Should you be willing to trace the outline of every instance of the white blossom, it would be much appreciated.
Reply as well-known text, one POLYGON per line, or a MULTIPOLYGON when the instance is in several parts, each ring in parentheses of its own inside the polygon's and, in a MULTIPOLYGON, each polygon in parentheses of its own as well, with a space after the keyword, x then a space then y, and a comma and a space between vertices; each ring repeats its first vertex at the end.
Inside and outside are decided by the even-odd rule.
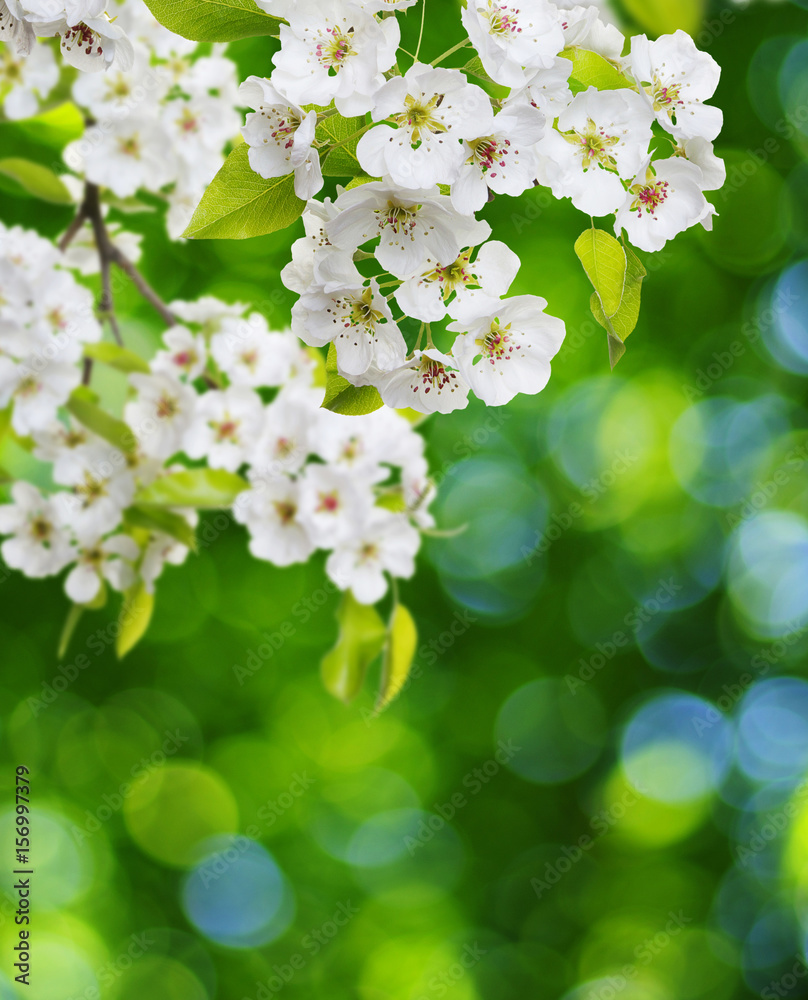
POLYGON ((374 604, 384 596, 388 588, 385 572, 397 578, 410 578, 415 570, 415 556, 420 546, 420 536, 403 515, 397 515, 377 508, 361 526, 355 536, 338 545, 330 554, 326 563, 326 573, 342 589, 350 589, 357 601, 364 604, 374 604))
POLYGON ((394 371, 387 373, 378 373, 374 382, 385 404, 396 409, 410 408, 423 413, 441 412, 446 413, 465 408, 468 404, 469 386, 458 372, 456 362, 451 358, 433 348, 415 351, 413 358, 394 371))
POLYGON ((103 580, 107 581, 115 590, 123 591, 135 582, 135 572, 131 562, 137 559, 140 550, 134 540, 127 535, 119 534, 106 539, 98 538, 84 542, 79 548, 77 555, 77 563, 65 580, 65 592, 76 604, 86 604, 91 602, 98 596, 103 580))
POLYGON ((565 327, 562 321, 545 313, 546 301, 534 295, 521 295, 502 301, 491 299, 480 292, 457 304, 453 311, 457 321, 448 328, 460 334, 454 342, 452 353, 461 374, 476 395, 490 406, 502 406, 519 393, 536 394, 545 387, 550 377, 550 362, 560 348, 565 335, 565 327))
POLYGON ((138 393, 136 398, 125 405, 124 418, 137 437, 145 454, 154 458, 167 459, 181 450, 184 436, 193 419, 197 398, 193 389, 167 374, 159 373, 148 375, 135 373, 129 376, 131 383, 138 393))
POLYGON ((251 389, 245 386, 232 386, 222 391, 215 390, 207 392, 198 400, 192 420, 184 435, 184 451, 192 458, 198 459, 205 458, 211 468, 221 468, 234 472, 250 458, 262 427, 264 415, 260 397, 251 389))
POLYGON ((5 540, 0 548, 3 558, 9 567, 22 571, 27 577, 40 578, 58 574, 73 558, 68 534, 60 519, 58 510, 52 500, 46 498, 32 485, 24 481, 16 481, 11 488, 12 503, 0 505, 0 534, 12 536, 5 540))

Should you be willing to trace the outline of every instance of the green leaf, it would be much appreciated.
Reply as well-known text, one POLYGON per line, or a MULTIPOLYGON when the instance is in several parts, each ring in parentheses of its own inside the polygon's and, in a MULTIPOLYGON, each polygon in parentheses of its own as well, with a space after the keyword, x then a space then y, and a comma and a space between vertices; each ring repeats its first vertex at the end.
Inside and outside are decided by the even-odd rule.
POLYGON ((337 644, 324 658, 321 665, 321 674, 325 687, 331 694, 345 702, 351 701, 360 692, 369 664, 381 653, 385 643, 387 632, 383 621, 374 607, 360 604, 349 591, 344 594, 337 613, 340 630, 337 644))
POLYGON ((149 204, 133 196, 122 198, 117 197, 106 188, 101 195, 101 200, 111 208, 123 214, 129 215, 131 214, 154 213, 156 210, 155 206, 149 204))
POLYGON ((57 657, 59 660, 63 659, 67 652, 72 638, 76 628, 84 612, 85 608, 80 605, 73 604, 69 611, 60 635, 57 651, 57 657))
POLYGON ((144 529, 149 532, 161 532, 170 536, 190 549, 196 551, 196 536, 195 531, 181 515, 170 510, 154 506, 146 509, 135 506, 124 511, 124 518, 127 525, 144 529))
POLYGON ((137 444, 135 435, 125 423, 113 417, 92 401, 92 394, 84 391, 81 387, 72 393, 66 406, 67 410, 85 427, 124 452, 133 452, 137 444))
POLYGON ((136 353, 113 343, 103 342, 85 344, 84 349, 85 356, 125 373, 136 373, 150 374, 150 369, 148 363, 136 353))
POLYGON ((597 322, 607 330, 610 361, 612 370, 625 352, 624 342, 636 327, 640 311, 642 282, 648 274, 639 258, 630 248, 625 247, 627 265, 623 296, 618 311, 607 319, 603 311, 597 294, 593 293, 590 304, 592 312, 597 322))
POLYGON ((269 35, 278 36, 280 20, 265 13, 251 0, 144 0, 152 13, 163 26, 187 39, 211 42, 228 42, 249 37, 269 35))
POLYGON ((192 507, 200 509, 221 509, 230 507, 237 496, 249 487, 249 483, 238 475, 224 470, 198 468, 170 474, 159 479, 138 493, 135 498, 134 505, 140 507, 192 507))
POLYGON ((356 387, 338 374, 336 348, 332 342, 329 347, 326 365, 326 393, 321 407, 340 414, 354 416, 367 414, 380 408, 384 404, 378 392, 373 386, 356 387))
POLYGON ((328 144, 340 143, 352 136, 351 140, 326 155, 322 163, 322 171, 325 176, 364 176, 365 174, 357 159, 356 153, 359 137, 354 135, 365 123, 364 118, 344 118, 338 114, 324 119, 317 127, 317 139, 328 144))
POLYGON ((692 35, 697 33, 706 15, 706 0, 623 0, 627 10, 644 29, 654 35, 673 33, 680 28, 692 35))
POLYGON ((574 47, 563 50, 560 55, 570 60, 573 64, 572 79, 578 82, 584 89, 590 86, 594 86, 599 90, 608 90, 632 88, 633 83, 611 63, 599 54, 582 48, 574 47))
POLYGON ((402 604, 397 604, 391 622, 385 653, 381 684, 375 708, 376 712, 380 712, 396 698, 407 681, 415 654, 418 638, 417 627, 409 611, 402 604))
POLYGON ((48 168, 32 161, 22 158, 5 158, 0 161, 0 173, 12 179, 28 194, 40 200, 54 204, 71 204, 73 200, 68 190, 56 174, 48 168))
POLYGON ((119 660, 123 658, 137 645, 147 631, 154 610, 154 595, 146 591, 143 581, 139 581, 133 587, 126 591, 124 598, 124 603, 119 617, 120 631, 116 639, 116 654, 119 660))
POLYGON ((82 136, 85 128, 84 117, 75 104, 68 101, 33 117, 15 122, 15 127, 37 142, 60 149, 68 143, 82 136))
POLYGON ((594 228, 585 231, 575 243, 575 250, 601 302, 605 314, 609 317, 613 316, 619 308, 623 295, 627 264, 626 255, 622 246, 616 239, 605 232, 594 228))
POLYGON ((191 221, 183 236, 196 239, 243 239, 269 234, 287 227, 299 218, 305 207, 305 202, 295 196, 293 175, 265 180, 252 170, 248 162, 249 147, 245 142, 234 149, 207 189, 195 211, 191 221))
POLYGON ((464 74, 474 76, 490 84, 496 84, 487 73, 479 56, 474 56, 461 70, 464 74))
POLYGON ((380 178, 372 177, 368 175, 357 175, 351 179, 351 180, 345 187, 346 190, 351 190, 371 182, 380 180, 380 178))

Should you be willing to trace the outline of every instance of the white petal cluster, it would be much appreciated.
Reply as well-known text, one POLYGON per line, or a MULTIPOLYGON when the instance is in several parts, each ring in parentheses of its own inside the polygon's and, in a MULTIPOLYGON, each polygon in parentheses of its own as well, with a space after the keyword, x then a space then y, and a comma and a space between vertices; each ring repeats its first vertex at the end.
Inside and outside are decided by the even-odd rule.
MULTIPOLYGON (((236 497, 231 514, 248 529, 252 555, 283 567, 306 560, 317 550, 327 550, 326 572, 339 588, 352 591, 359 602, 374 603, 386 594, 389 578, 411 577, 423 530, 434 525, 427 508, 433 496, 422 439, 406 418, 388 409, 362 417, 341 416, 323 408, 322 362, 289 331, 271 331, 264 317, 241 304, 228 304, 211 297, 170 304, 177 321, 165 334, 146 371, 129 374, 130 395, 122 410, 130 447, 115 446, 68 414, 71 393, 92 400, 90 389, 82 389, 83 345, 100 338, 91 295, 66 268, 66 258, 52 244, 28 230, 2 228, 0 236, 0 408, 9 408, 12 431, 48 472, 33 484, 24 475, 10 488, 10 502, 0 506, 1 551, 6 563, 32 577, 52 576, 66 570, 65 590, 76 604, 92 604, 106 586, 123 591, 140 580, 150 592, 166 563, 182 563, 189 551, 173 534, 131 519, 139 493, 192 464, 243 476, 250 485, 236 497)), ((195 509, 168 507, 163 512, 194 527, 199 519, 195 509)))
POLYGON ((99 72, 113 65, 123 70, 131 69, 133 60, 133 46, 125 31, 116 21, 115 3, 110 11, 108 0, 0 0, 0 38, 13 44, 19 54, 26 55, 34 49, 35 38, 59 37, 62 57, 69 65, 86 72, 99 72))
POLYGON ((165 193, 169 206, 167 221, 170 236, 177 238, 185 228, 200 197, 222 163, 224 146, 237 135, 241 118, 235 108, 240 104, 235 64, 216 47, 211 54, 195 57, 197 46, 161 27, 141 0, 127 0, 119 9, 116 25, 123 25, 131 41, 132 57, 130 65, 112 65, 105 74, 81 74, 72 85, 73 100, 85 109, 92 122, 81 138, 67 145, 63 156, 68 167, 122 199, 142 191, 165 193))
POLYGON ((471 73, 429 64, 400 50, 396 3, 262 1, 261 7, 284 21, 271 77, 250 77, 240 92, 252 109, 242 130, 252 168, 264 178, 293 175, 296 194, 308 203, 303 218, 306 235, 297 241, 281 279, 300 296, 293 310, 293 331, 309 346, 335 345, 339 373, 356 386, 375 385, 387 405, 445 412, 466 406, 471 392, 489 405, 504 405, 518 393, 538 393, 548 381, 550 362, 564 341, 564 324, 546 313, 547 301, 537 295, 508 295, 519 269, 518 257, 490 237, 490 226, 477 216, 494 196, 516 196, 541 183, 591 217, 614 216, 615 231, 643 250, 656 251, 676 234, 699 223, 709 228, 714 211, 703 193, 723 184, 723 167, 711 148, 721 125, 721 111, 706 104, 718 85, 718 66, 681 31, 653 42, 636 35, 630 43, 599 7, 533 0, 467 0, 459 17, 479 60, 467 64, 471 73), (326 160, 351 141, 362 176, 321 201, 326 160), (581 73, 610 81, 604 90, 580 84, 581 73), (481 85, 486 76, 500 87, 496 99, 481 85), (343 133, 328 123, 337 114, 343 122, 343 133), (416 337, 410 320, 422 322, 416 337), (344 119, 356 130, 347 136, 344 119))
POLYGON ((94 298, 90 291, 76 282, 59 252, 49 241, 19 227, 7 228, 0 224, 0 243, 3 249, 0 258, 0 410, 13 405, 11 419, 14 430, 23 437, 45 428, 52 422, 55 413, 81 381, 80 361, 84 344, 101 339, 101 330, 94 313, 94 298))

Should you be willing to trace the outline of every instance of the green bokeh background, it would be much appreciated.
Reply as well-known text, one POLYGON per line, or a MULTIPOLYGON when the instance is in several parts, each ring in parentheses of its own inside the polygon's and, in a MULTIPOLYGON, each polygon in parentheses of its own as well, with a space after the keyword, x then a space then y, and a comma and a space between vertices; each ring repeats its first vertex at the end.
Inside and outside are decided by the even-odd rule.
MULTIPOLYGON (((0 788, 7 797, 16 763, 33 771, 34 901, 32 986, 18 988, 0 979, 0 997, 195 1000, 258 1000, 274 995, 375 1000, 534 998, 689 1000, 808 995, 804 970, 808 837, 800 796, 735 768, 720 781, 675 745, 649 759, 650 779, 685 789, 674 803, 627 785, 623 734, 649 696, 689 692, 738 716, 740 695, 755 682, 806 673, 806 481, 785 457, 808 442, 803 397, 808 364, 805 299, 791 306, 802 354, 787 353, 766 310, 787 275, 808 295, 808 125, 786 137, 783 123, 808 100, 808 16, 804 3, 759 3, 746 9, 712 4, 700 42, 724 68, 716 100, 726 114, 718 151, 727 158, 731 182, 713 198, 720 216, 712 234, 692 230, 650 258, 641 321, 615 374, 609 372, 605 335, 588 314, 590 289, 571 248, 588 221, 538 188, 518 200, 496 199, 482 215, 524 262, 513 292, 542 294, 569 329, 547 390, 495 411, 478 404, 422 425, 441 490, 435 508, 442 528, 470 524, 465 536, 428 540, 402 597, 417 619, 421 643, 412 681, 390 711, 375 719, 371 690, 347 708, 321 688, 318 662, 336 638, 335 605, 319 561, 282 571, 250 559, 243 530, 223 516, 204 519, 200 553, 160 578, 155 619, 143 643, 121 663, 113 655, 117 605, 85 617, 63 662, 54 655, 68 605, 59 581, 28 581, 6 570, 1 585, 0 788), (739 852, 775 813, 788 819, 751 859, 739 852), (758 532, 761 551, 737 554, 742 531, 758 532), (203 839, 214 855, 192 876, 203 839), (785 466, 790 472, 769 497, 766 487, 785 466)), ((121 218, 144 236, 143 270, 166 300, 210 294, 252 303, 280 328, 294 301, 278 280, 288 256, 289 233, 238 243, 168 243, 157 215, 121 218)), ((55 236, 69 223, 70 211, 0 192, 0 218, 55 236)), ((127 343, 151 353, 162 331, 126 281, 116 291, 127 343)), ((0 945, 6 977, 15 934, 8 874, 12 860, 7 799, 0 820, 0 945)), ((431 58, 459 37, 454 5, 432 2, 424 52, 431 58)), ((232 45, 243 75, 270 72, 271 41, 232 45)), ((52 163, 54 152, 0 125, 2 150, 52 163)), ((650 21, 680 5, 631 4, 650 21)), ((729 742, 714 752, 729 766, 732 723, 718 721, 729 742)), ((408 17, 404 44, 414 44, 418 20, 408 17)))

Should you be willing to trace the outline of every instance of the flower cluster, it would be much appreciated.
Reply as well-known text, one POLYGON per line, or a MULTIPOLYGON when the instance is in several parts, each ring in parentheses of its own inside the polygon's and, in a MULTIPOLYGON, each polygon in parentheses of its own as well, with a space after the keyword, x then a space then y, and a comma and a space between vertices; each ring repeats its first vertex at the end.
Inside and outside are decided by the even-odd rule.
POLYGON ((703 193, 722 184, 724 171, 711 146, 721 127, 721 111, 706 104, 718 83, 719 67, 681 31, 653 42, 641 35, 627 40, 594 6, 562 8, 545 0, 469 0, 460 14, 467 38, 434 61, 435 65, 470 44, 478 55, 463 71, 420 62, 416 51, 411 67, 401 72, 397 10, 411 7, 415 0, 258 0, 266 11, 284 20, 270 78, 250 77, 242 86, 242 98, 252 109, 243 129, 252 169, 266 179, 293 174, 296 195, 308 202, 304 216, 306 236, 297 241, 282 280, 300 296, 293 313, 293 329, 309 345, 335 344, 340 374, 355 385, 374 385, 389 406, 445 412, 466 406, 470 390, 490 405, 502 405, 519 393, 538 393, 549 380, 551 360, 563 343, 564 323, 545 313, 546 301, 534 294, 505 297, 520 267, 517 256, 500 242, 486 242, 492 230, 475 215, 496 195, 517 195, 540 183, 590 216, 615 216, 614 228, 642 250, 656 251, 677 233, 700 223, 709 229, 714 211, 703 193), (324 183, 320 149, 332 156, 347 145, 362 168, 352 183, 334 198, 315 199, 324 183), (323 143, 320 131, 336 115, 354 122, 355 132, 334 144, 323 143), (402 323, 408 317, 422 322, 417 341, 408 343, 402 323), (439 345, 433 340, 433 323, 443 323, 439 345))
MULTIPOLYGON (((88 124, 82 137, 69 144, 63 154, 67 167, 123 200, 143 191, 164 195, 168 203, 167 226, 172 239, 182 234, 204 190, 222 164, 224 146, 237 136, 241 120, 235 63, 224 55, 225 46, 217 45, 210 54, 199 55, 199 46, 159 25, 142 0, 73 1, 60 8, 62 21, 41 19, 51 0, 9 0, 6 17, 0 12, 0 39, 17 38, 18 48, 9 43, 0 50, 0 80, 6 116, 13 119, 27 118, 38 112, 39 104, 58 84, 61 71, 48 43, 33 44, 33 35, 61 34, 65 60, 82 70, 71 86, 73 101, 84 111, 88 124), (102 34, 82 49, 69 40, 87 32, 102 34), (71 26, 69 39, 64 29, 65 17, 71 26)), ((70 188, 70 174, 64 178, 70 188)))
POLYGON ((318 548, 330 551, 325 569, 334 582, 364 604, 377 602, 387 591, 389 577, 411 577, 422 529, 433 526, 427 509, 432 495, 422 440, 405 418, 391 411, 364 418, 347 417, 322 409, 321 361, 289 332, 271 332, 260 314, 210 298, 170 305, 177 322, 165 332, 162 347, 150 361, 132 364, 132 355, 124 351, 130 391, 120 419, 103 412, 83 377, 101 331, 92 313, 92 296, 65 268, 66 260, 52 244, 32 232, 3 229, 0 265, 0 407, 8 407, 15 440, 39 461, 11 486, 11 503, 0 506, 1 553, 8 565, 32 577, 52 576, 70 567, 65 586, 69 598, 83 606, 102 598, 105 582, 118 591, 141 585, 149 593, 165 564, 184 561, 197 519, 199 489, 231 494, 232 517, 248 527, 252 555, 281 566, 307 560, 318 548))

